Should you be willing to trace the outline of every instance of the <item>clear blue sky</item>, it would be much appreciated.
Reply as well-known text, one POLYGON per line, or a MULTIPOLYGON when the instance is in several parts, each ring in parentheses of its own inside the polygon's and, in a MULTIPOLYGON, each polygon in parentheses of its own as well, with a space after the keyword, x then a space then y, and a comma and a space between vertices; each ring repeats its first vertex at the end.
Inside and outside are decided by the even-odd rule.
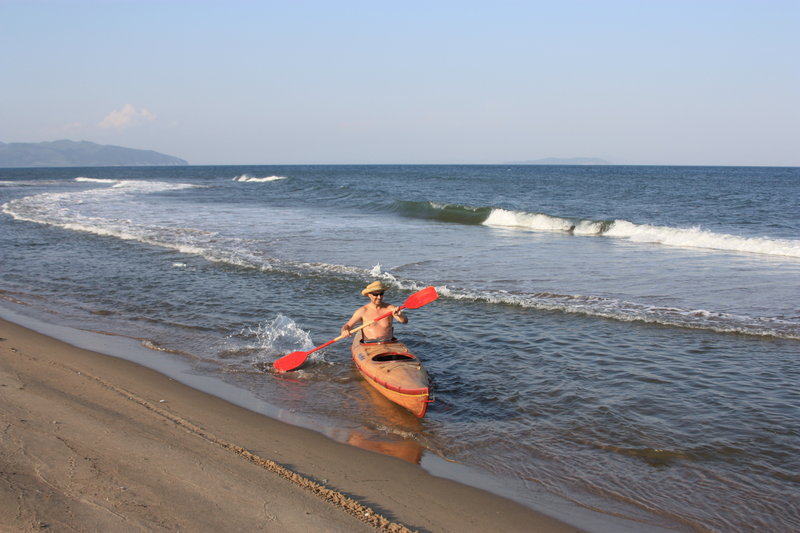
POLYGON ((0 142, 32 142, 69 139, 155 150, 187 159, 192 164, 346 163, 495 163, 552 157, 600 157, 619 164, 800 165, 800 2, 795 0, 483 1, 458 0, 338 1, 0 0, 0 142))

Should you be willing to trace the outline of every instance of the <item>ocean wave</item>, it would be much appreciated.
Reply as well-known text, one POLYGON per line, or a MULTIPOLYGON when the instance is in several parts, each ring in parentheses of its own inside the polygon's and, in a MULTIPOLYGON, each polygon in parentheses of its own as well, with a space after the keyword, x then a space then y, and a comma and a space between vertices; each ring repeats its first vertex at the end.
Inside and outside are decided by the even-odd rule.
POLYGON ((64 182, 61 180, 0 180, 0 187, 38 187, 48 185, 59 185, 64 182))
POLYGON ((624 220, 602 221, 578 220, 535 214, 495 209, 483 224, 496 227, 516 228, 534 231, 560 231, 579 236, 598 236, 622 239, 637 243, 646 243, 685 248, 693 248, 729 252, 739 252, 800 258, 800 241, 762 237, 746 237, 708 231, 699 227, 685 228, 639 224, 624 220))
MULTIPOLYGON (((534 213, 516 212, 503 209, 493 209, 483 224, 487 226, 525 229, 533 231, 566 232, 573 232, 577 226, 571 220, 539 213, 534 213)), ((584 225, 583 234, 588 234, 591 229, 589 225, 584 225)))
POLYGON ((76 192, 44 193, 12 200, 0 206, 0 210, 18 220, 54 226, 70 230, 143 243, 201 257, 209 261, 247 268, 301 275, 318 275, 361 280, 370 276, 370 270, 356 267, 277 259, 268 255, 251 245, 247 240, 234 237, 225 237, 216 232, 186 227, 135 222, 126 218, 114 218, 91 215, 92 206, 104 205, 122 195, 171 191, 202 186, 151 181, 119 180, 112 187, 76 192))
POLYGON ((113 187, 94 189, 88 191, 60 193, 45 193, 12 200, 0 206, 1 210, 15 219, 58 227, 65 229, 156 246, 199 257, 214 263, 266 272, 275 272, 303 277, 314 276, 341 280, 361 282, 372 279, 381 279, 392 282, 400 289, 418 290, 425 286, 410 282, 399 282, 390 274, 382 271, 381 265, 377 265, 370 269, 353 266, 279 259, 268 255, 250 240, 223 236, 216 232, 184 227, 136 223, 127 219, 88 215, 81 211, 89 206, 107 202, 115 195, 175 190, 193 186, 158 182, 122 181, 113 187))
POLYGON ((101 183, 111 184, 112 183, 116 183, 121 180, 109 179, 92 178, 86 177, 77 177, 73 180, 77 182, 101 183))
POLYGON ((455 204, 444 204, 424 201, 420 202, 408 201, 396 201, 392 207, 391 210, 403 216, 447 222, 474 225, 478 225, 484 223, 491 213, 493 208, 483 207, 472 207, 455 204))
POLYGON ((714 232, 697 227, 685 228, 634 223, 626 220, 593 220, 562 217, 541 213, 524 212, 492 207, 477 207, 431 202, 411 202, 399 201, 392 206, 393 211, 404 216, 447 222, 474 225, 478 224, 496 228, 537 232, 553 232, 570 234, 575 236, 604 237, 625 240, 635 243, 645 243, 676 247, 740 253, 749 253, 787 257, 800 258, 800 240, 780 239, 765 237, 748 237, 714 232))
POLYGON ((284 180, 288 177, 275 175, 264 177, 254 177, 247 174, 244 174, 233 178, 232 182, 233 181, 239 182, 256 183, 271 182, 275 181, 284 180))
POLYGON ((442 285, 436 288, 441 297, 459 300, 505 305, 512 305, 526 308, 603 318, 626 322, 638 322, 657 325, 713 331, 718 333, 739 334, 800 340, 800 324, 796 321, 775 317, 756 317, 697 309, 693 310, 670 307, 656 306, 591 295, 569 295, 544 292, 527 294, 517 294, 504 291, 450 288, 442 285))
MULTIPOLYGON (((111 184, 113 189, 126 189, 131 192, 139 192, 144 193, 177 190, 192 188, 202 188, 203 186, 194 184, 182 183, 170 183, 157 181, 125 179, 111 179, 80 177, 76 177, 74 181, 79 182, 103 184, 111 184)), ((84 191, 76 193, 60 193, 64 195, 79 194, 107 194, 108 188, 96 188, 88 191, 84 191)))
MULTIPOLYGON (((45 193, 12 200, 2 205, 3 212, 17 219, 157 246, 200 257, 212 262, 256 270, 277 272, 304 277, 319 276, 330 279, 359 282, 375 279, 386 280, 400 290, 415 291, 429 285, 437 285, 435 280, 399 279, 376 264, 372 269, 345 265, 280 259, 271 256, 251 241, 196 228, 137 223, 130 220, 91 215, 81 211, 89 204, 103 204, 117 195, 175 190, 194 185, 139 181, 119 181, 112 187, 79 192, 45 193)), ((795 320, 787 320, 777 317, 758 317, 744 316, 710 310, 670 308, 589 295, 572 295, 543 292, 537 293, 518 293, 480 288, 462 288, 440 284, 437 289, 443 298, 522 307, 627 321, 741 334, 765 336, 800 340, 800 324, 795 320)), ((557 217, 533 218, 531 222, 547 228, 558 228, 560 223, 557 217)), ((608 233, 615 231, 613 225, 609 227, 601 231, 608 233)), ((631 236, 637 232, 636 227, 627 230, 631 236)), ((433 203, 430 209, 439 209, 433 203)))
POLYGON ((625 221, 617 220, 601 235, 626 239, 635 242, 657 243, 670 246, 707 249, 731 252, 739 252, 791 257, 800 257, 800 241, 754 237, 745 237, 734 235, 711 232, 698 227, 688 228, 674 228, 635 224, 625 221))
POLYGON ((160 236, 183 232, 195 234, 199 230, 183 230, 172 228, 136 224, 126 219, 113 219, 86 214, 80 209, 89 206, 104 205, 108 202, 128 194, 163 192, 198 187, 197 185, 133 180, 110 180, 112 187, 95 188, 87 191, 74 192, 44 193, 11 200, 0 206, 0 210, 18 220, 26 221, 49 225, 106 236, 112 236, 126 240, 136 240, 156 244, 160 241, 160 236))

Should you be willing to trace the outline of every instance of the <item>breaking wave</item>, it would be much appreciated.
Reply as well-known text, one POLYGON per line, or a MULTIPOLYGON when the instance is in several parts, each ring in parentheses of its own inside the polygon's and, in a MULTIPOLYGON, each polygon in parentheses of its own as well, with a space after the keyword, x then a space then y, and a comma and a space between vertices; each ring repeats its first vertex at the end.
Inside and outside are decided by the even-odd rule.
POLYGON ((107 184, 118 183, 119 180, 109 179, 104 179, 84 177, 76 177, 74 181, 78 182, 101 183, 107 184))
POLYGON ((472 207, 453 204, 443 204, 432 202, 396 202, 393 207, 396 212, 404 216, 447 222, 535 232, 558 232, 579 236, 591 236, 621 239, 636 243, 648 243, 676 247, 800 258, 800 240, 780 239, 765 237, 749 237, 713 232, 698 227, 684 228, 635 223, 625 220, 594 220, 567 218, 540 213, 533 213, 489 207, 472 207))
POLYGON ((455 223, 477 225, 484 223, 491 214, 492 209, 487 207, 478 207, 474 208, 455 204, 444 204, 432 202, 422 202, 398 201, 393 206, 393 211, 401 215, 409 217, 455 223))
POLYGON ((247 174, 244 174, 233 178, 232 182, 233 181, 239 182, 256 183, 271 182, 275 181, 284 180, 288 177, 275 175, 264 177, 254 177, 247 174))

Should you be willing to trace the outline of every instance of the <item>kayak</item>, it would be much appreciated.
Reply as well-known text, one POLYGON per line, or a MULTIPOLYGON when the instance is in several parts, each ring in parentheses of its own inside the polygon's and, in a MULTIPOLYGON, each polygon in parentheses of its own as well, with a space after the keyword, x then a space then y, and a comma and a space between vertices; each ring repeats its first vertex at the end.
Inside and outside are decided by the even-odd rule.
POLYGON ((353 360, 357 367, 368 383, 389 400, 405 408, 421 419, 426 412, 430 394, 429 378, 419 359, 402 343, 396 340, 374 343, 361 343, 362 331, 354 335, 351 349, 353 360))

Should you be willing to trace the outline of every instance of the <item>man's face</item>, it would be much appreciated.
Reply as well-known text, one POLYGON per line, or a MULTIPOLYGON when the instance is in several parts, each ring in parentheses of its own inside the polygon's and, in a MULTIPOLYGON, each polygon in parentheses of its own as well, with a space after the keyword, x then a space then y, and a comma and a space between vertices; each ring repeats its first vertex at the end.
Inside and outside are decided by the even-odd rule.
POLYGON ((377 303, 375 304, 382 302, 382 299, 384 295, 384 291, 381 291, 377 292, 369 293, 370 299, 372 303, 377 303))

